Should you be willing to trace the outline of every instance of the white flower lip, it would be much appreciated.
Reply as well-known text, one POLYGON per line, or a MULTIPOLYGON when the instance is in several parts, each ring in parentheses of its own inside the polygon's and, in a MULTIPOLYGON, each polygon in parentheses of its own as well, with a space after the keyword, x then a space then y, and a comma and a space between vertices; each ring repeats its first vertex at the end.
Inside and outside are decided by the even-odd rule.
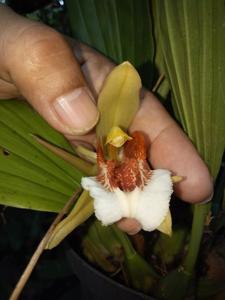
POLYGON ((142 226, 143 229, 147 231, 153 231, 162 223, 168 213, 170 200, 173 189, 173 185, 170 171, 161 169, 153 170, 151 177, 142 190, 137 187, 132 192, 124 192, 118 188, 111 192, 107 191, 96 179, 96 177, 83 177, 81 184, 85 190, 88 190, 94 199, 95 216, 101 221, 103 225, 109 225, 118 221, 124 217, 136 218, 142 226))

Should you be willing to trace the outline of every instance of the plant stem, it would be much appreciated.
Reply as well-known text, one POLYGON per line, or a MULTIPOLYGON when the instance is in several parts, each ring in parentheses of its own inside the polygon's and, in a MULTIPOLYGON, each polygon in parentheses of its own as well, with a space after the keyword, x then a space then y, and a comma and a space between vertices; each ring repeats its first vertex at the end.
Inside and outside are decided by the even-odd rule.
POLYGON ((36 249, 29 262, 19 280, 10 297, 9 300, 17 300, 21 293, 31 274, 46 246, 56 226, 61 220, 66 213, 68 213, 69 210, 72 206, 77 198, 77 197, 81 191, 81 189, 77 189, 72 196, 59 213, 53 222, 36 249))
POLYGON ((204 228, 206 217, 209 211, 210 207, 210 203, 206 204, 196 204, 194 207, 194 212, 192 226, 191 235, 188 252, 184 260, 183 267, 184 267, 184 271, 188 273, 188 274, 192 274, 194 270, 198 255, 204 228))
POLYGON ((158 79, 156 83, 152 89, 152 92, 155 93, 164 79, 165 75, 164 77, 164 74, 161 74, 158 79))
POLYGON ((126 234, 119 230, 116 226, 117 225, 111 225, 111 227, 113 230, 116 236, 122 245, 126 254, 126 255, 128 258, 131 257, 136 254, 136 252, 133 247, 129 239, 126 235, 126 234))

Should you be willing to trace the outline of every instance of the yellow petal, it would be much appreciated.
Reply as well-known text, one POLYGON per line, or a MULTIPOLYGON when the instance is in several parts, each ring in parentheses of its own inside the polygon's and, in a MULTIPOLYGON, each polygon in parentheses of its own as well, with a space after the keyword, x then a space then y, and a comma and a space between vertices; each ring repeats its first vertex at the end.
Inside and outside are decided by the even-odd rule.
POLYGON ((170 236, 172 235, 172 220, 170 210, 168 210, 168 212, 165 218, 162 223, 161 223, 157 229, 158 230, 163 233, 170 236))
POLYGON ((110 144, 117 148, 122 147, 125 142, 132 139, 132 137, 131 137, 123 131, 120 127, 116 126, 114 126, 110 131, 108 135, 107 136, 106 144, 110 144))
POLYGON ((93 214, 94 210, 93 203, 93 199, 92 199, 87 191, 83 191, 83 192, 74 207, 66 218, 61 221, 56 227, 51 236, 45 249, 51 249, 55 247, 68 235, 76 228, 83 223, 93 214))
POLYGON ((138 109, 139 105, 139 93, 141 86, 141 80, 138 73, 132 65, 128 62, 125 62, 114 68, 107 78, 101 91, 98 100, 98 108, 100 112, 100 120, 96 128, 97 136, 106 138, 112 127, 117 126, 126 129, 130 126, 130 124, 134 117, 138 109))
POLYGON ((181 176, 171 176, 172 181, 173 183, 177 183, 183 180, 185 178, 181 176))

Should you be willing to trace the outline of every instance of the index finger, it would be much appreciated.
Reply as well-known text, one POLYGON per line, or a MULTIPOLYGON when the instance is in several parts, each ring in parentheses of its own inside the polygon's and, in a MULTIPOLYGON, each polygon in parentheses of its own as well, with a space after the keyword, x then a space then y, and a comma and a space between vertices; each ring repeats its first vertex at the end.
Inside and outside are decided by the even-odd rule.
MULTIPOLYGON (((211 177, 207 167, 199 155, 194 146, 183 131, 168 113, 163 106, 153 94, 144 89, 139 111, 135 117, 130 129, 131 132, 137 130, 144 132, 149 145, 148 157, 153 168, 161 168, 170 170, 175 175, 180 175, 184 177, 183 181, 175 185, 175 191, 178 196, 185 201, 194 203, 204 201, 210 198, 213 192, 213 185, 211 177)), ((115 65, 112 62, 99 53, 80 43, 75 43, 75 53, 78 60, 82 65, 82 70, 87 80, 95 93, 99 93, 106 77, 115 65)), ((94 141, 94 135, 91 140, 94 141)))
POLYGON ((130 129, 132 131, 139 130, 144 132, 149 143, 149 149, 148 156, 151 164, 154 169, 159 168, 170 170, 174 175, 179 175, 184 177, 184 180, 175 185, 175 192, 182 200, 193 203, 205 201, 210 198, 213 192, 213 183, 208 169, 190 140, 183 131, 167 112, 155 96, 151 92, 146 92, 138 112, 130 129))

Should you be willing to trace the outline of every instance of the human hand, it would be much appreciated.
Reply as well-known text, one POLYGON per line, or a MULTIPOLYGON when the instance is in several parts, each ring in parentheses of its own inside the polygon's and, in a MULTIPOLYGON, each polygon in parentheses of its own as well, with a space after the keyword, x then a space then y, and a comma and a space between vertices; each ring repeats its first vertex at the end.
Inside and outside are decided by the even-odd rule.
MULTIPOLYGON (((0 5, 0 51, 1 55, 0 66, 0 98, 5 99, 20 96, 26 98, 35 109, 55 128, 61 132, 73 143, 77 143, 78 140, 83 142, 94 143, 95 139, 94 133, 88 133, 97 123, 99 115, 94 103, 106 77, 113 67, 111 62, 95 51, 83 45, 73 42, 74 46, 75 56, 73 54, 72 49, 63 37, 58 33, 44 25, 30 21, 17 15, 7 8, 0 5)), ((143 91, 140 108, 130 128, 131 132, 137 130, 144 132, 148 143, 150 144, 148 156, 153 168, 160 168, 169 169, 175 175, 182 175, 186 179, 175 185, 175 192, 182 200, 193 203, 200 202, 210 198, 213 190, 212 180, 206 166, 198 154, 191 142, 151 92, 143 91)), ((133 219, 124 219, 119 222, 117 226, 131 234, 136 233, 140 228, 139 224, 133 219)))
MULTIPOLYGON (((134 119, 129 132, 140 131, 144 133, 149 147, 148 158, 151 164, 154 169, 167 169, 171 171, 173 175, 181 175, 185 179, 175 185, 175 193, 184 201, 191 203, 197 203, 211 200, 213 193, 213 182, 207 167, 199 155, 197 151, 191 142, 175 121, 171 117, 153 94, 143 88, 140 108, 134 119)), ((74 42, 74 48, 76 57, 82 65, 82 70, 88 83, 95 95, 99 94, 105 79, 114 66, 112 63, 100 54, 86 46, 74 42)), ((120 229, 130 234, 136 234, 142 227, 135 219, 125 218, 117 223, 120 229)), ((79 140, 87 142, 91 144, 95 144, 95 134, 93 132, 79 137, 79 140)))
MULTIPOLYGON (((149 147, 148 158, 151 164, 154 169, 167 169, 171 171, 173 175, 180 175, 184 177, 184 180, 174 185, 176 195, 184 201, 191 203, 197 203, 207 201, 211 199, 213 192, 213 182, 207 167, 199 155, 197 151, 191 142, 175 121, 171 117, 155 96, 150 92, 143 88, 140 109, 136 115, 130 128, 130 132, 139 131, 145 133, 146 141, 149 147)), ((112 63, 100 54, 86 46, 73 41, 75 54, 78 60, 82 66, 82 70, 86 79, 94 94, 97 96, 101 89, 105 79, 114 66, 112 63)), ((142 226, 135 220, 126 218, 118 222, 118 226, 123 230, 131 234, 138 232, 142 226)), ((74 143, 78 140, 87 142, 91 144, 95 144, 95 134, 93 132, 86 135, 75 138, 74 143)))
POLYGON ((87 85, 80 68, 80 66, 74 56, 72 48, 66 41, 63 36, 51 28, 40 23, 34 22, 20 16, 4 5, 0 5, 0 53, 1 57, 0 62, 0 99, 4 99, 21 96, 28 100, 33 107, 55 128, 66 135, 72 135, 83 134, 89 131, 98 121, 99 114, 95 105, 93 96, 87 85))

